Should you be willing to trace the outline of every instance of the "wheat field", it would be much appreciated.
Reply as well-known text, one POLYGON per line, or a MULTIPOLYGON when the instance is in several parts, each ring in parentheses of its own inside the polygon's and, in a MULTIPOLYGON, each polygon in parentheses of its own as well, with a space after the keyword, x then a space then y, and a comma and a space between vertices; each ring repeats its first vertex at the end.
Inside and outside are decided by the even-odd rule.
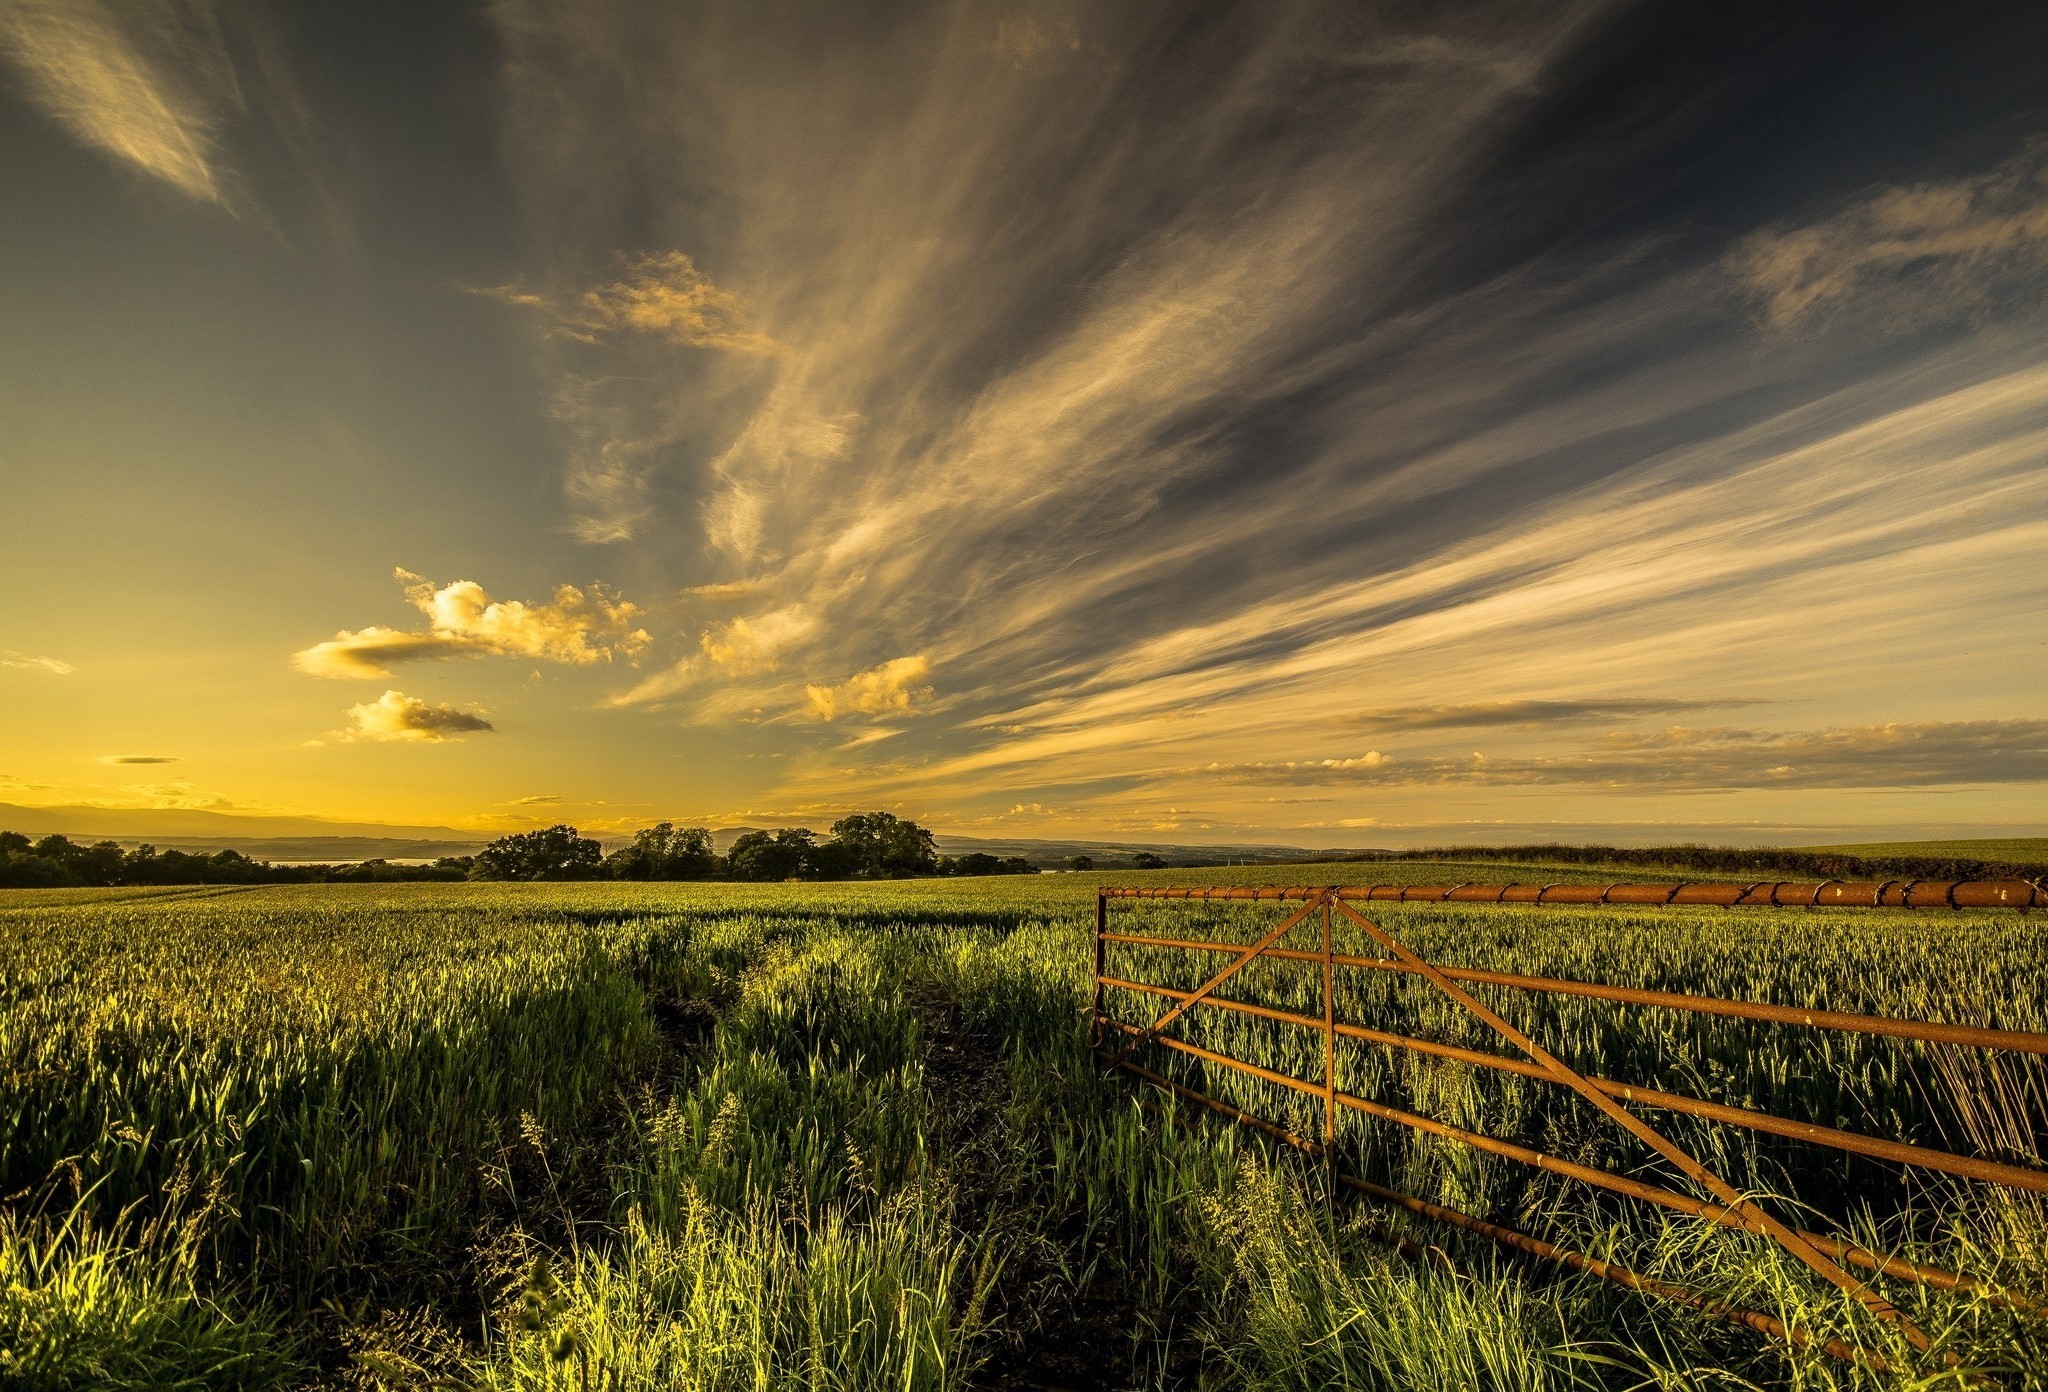
MULTIPOLYGON (((1785 1347, 1708 1315, 1545 1266, 1393 1209, 1331 1201, 1320 1166, 1096 1065, 1086 1039, 1095 887, 1105 881, 1355 883, 1359 866, 784 886, 653 884, 318 886, 196 891, 11 891, 0 898, 0 1385, 27 1387, 895 1388, 1049 1387, 1496 1388, 2048 1386, 2048 1321, 2015 1305, 1888 1282, 1883 1290, 1936 1341, 1925 1355, 1766 1244, 1354 1113, 1339 1130, 1339 1163, 1356 1174, 1866 1347, 1889 1371, 1785 1347), (1383 1243, 1391 1231, 1432 1250, 1417 1263, 1383 1243)), ((1435 961, 2034 1031, 2048 1029, 2043 923, 2020 915, 1372 906, 1374 920, 1435 961)), ((1494 990, 1487 1001, 1581 1070, 1827 1124, 2037 1166, 2048 1117, 2043 1059, 1494 990)), ((1667 1134, 1804 1225, 2039 1295, 2048 1287, 2048 1225, 2038 1197, 1662 1116, 1667 1134)), ((1348 1040, 1337 1061, 1345 1090, 1588 1164, 1667 1183, 1641 1149, 1560 1088, 1348 1040)), ((1471 1047, 1493 1047, 1476 1023, 1411 977, 1341 975, 1339 1018, 1471 1047)), ((1321 1078, 1320 1036, 1217 1010, 1185 1017, 1180 1036, 1307 1080, 1321 1078)), ((1270 903, 1116 904, 1118 930, 1249 942, 1281 917, 1270 903)), ((1320 1122, 1301 1095, 1154 1048, 1146 1065, 1308 1135, 1320 1122)), ((1231 996, 1316 1015, 1319 969, 1261 961, 1231 984, 1231 996)), ((1187 988, 1208 960, 1116 944, 1111 973, 1187 988)), ((1509 879, 1514 867, 1372 866, 1377 880, 1509 879)), ((1165 1003, 1112 991, 1110 1013, 1140 1023, 1165 1003)), ((1338 950, 1370 951, 1340 920, 1338 950)))

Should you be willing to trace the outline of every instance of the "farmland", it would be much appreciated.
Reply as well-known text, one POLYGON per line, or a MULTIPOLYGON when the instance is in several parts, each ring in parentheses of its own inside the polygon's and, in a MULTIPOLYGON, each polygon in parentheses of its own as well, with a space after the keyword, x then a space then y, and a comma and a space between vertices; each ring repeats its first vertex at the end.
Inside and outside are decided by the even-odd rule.
MULTIPOLYGON (((1895 1372, 1789 1349, 1708 1315, 1539 1265, 1393 1209, 1329 1202, 1320 1168, 1163 1094, 1100 1073, 1086 1041, 1095 887, 1102 882, 1323 883, 1357 879, 1350 865, 828 885, 538 884, 18 891, 0 895, 0 1385, 630 1388, 1909 1386, 1987 1376, 2003 1387, 2048 1387, 2048 1322, 1997 1299, 1887 1283, 1884 1290, 1936 1343, 1922 1356, 1761 1240, 1622 1201, 1471 1148, 1349 1113, 1338 1136, 1341 1164, 1361 1176, 1868 1348, 1895 1372), (1427 1249, 1418 1262, 1380 1240, 1391 1232, 1427 1249)), ((1371 917, 1427 957, 1464 966, 2031 1031, 2048 1030, 2047 931, 2039 915, 1374 905, 1371 917)), ((1487 1001, 1580 1069, 1836 1126, 2034 1166, 2048 1119, 2044 1059, 1500 991, 1487 1001)), ((1797 1197, 1799 1223, 2024 1292, 2048 1289, 2048 1224, 2039 1197, 1668 1117, 1664 1130, 1745 1191, 1797 1197)), ((1659 1179, 1646 1154, 1568 1094, 1528 1079, 1346 1039, 1338 1065, 1349 1091, 1599 1167, 1659 1179)), ((1475 1048, 1494 1045, 1477 1024, 1412 977, 1340 978, 1338 1017, 1475 1048)), ((1241 1013, 1193 1012, 1176 1033, 1301 1079, 1321 1076, 1321 1037, 1241 1013)), ((1282 917, 1271 904, 1135 902, 1115 907, 1119 930, 1250 943, 1282 917)), ((1301 1095, 1154 1049, 1147 1065, 1307 1135, 1318 1125, 1301 1095)), ((1320 978, 1308 964, 1260 960, 1232 982, 1231 995, 1315 1015, 1320 978)), ((1211 969, 1201 960, 1118 943, 1111 973, 1190 989, 1211 969)), ((1407 862, 1372 869, 1381 881, 1507 880, 1514 869, 1407 862)), ((1143 1023, 1165 1003, 1122 992, 1110 1012, 1143 1023)), ((1358 929, 1339 926, 1339 952, 1375 953, 1358 929)), ((1615 878, 1591 871, 1543 870, 1547 882, 1615 878)))

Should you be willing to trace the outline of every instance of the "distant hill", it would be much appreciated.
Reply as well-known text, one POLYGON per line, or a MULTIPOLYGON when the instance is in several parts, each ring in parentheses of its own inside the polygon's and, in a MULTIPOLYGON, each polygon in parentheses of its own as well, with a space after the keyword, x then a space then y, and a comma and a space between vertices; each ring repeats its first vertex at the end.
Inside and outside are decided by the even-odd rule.
MULTIPOLYGON (((453 845, 474 849, 490 837, 449 827, 340 822, 310 817, 228 813, 188 809, 113 809, 79 805, 32 807, 0 803, 0 829, 36 836, 53 834, 136 843, 143 841, 186 849, 233 848, 255 856, 251 846, 281 840, 304 842, 365 839, 382 843, 453 845)), ((290 859, 316 858, 293 851, 290 859)))

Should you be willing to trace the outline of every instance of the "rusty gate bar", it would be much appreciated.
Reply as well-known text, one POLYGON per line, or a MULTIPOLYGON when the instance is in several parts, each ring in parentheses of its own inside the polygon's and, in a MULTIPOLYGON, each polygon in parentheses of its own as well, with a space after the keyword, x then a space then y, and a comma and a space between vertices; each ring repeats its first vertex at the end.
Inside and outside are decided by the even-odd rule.
MULTIPOLYGON (((1340 1091, 1335 1098, 1340 1106, 1618 1194, 1663 1207, 1721 1226, 1761 1234, 1762 1229, 1748 1222, 1735 1210, 1701 1201, 1679 1193, 1454 1126, 1340 1091)), ((2041 1310, 2040 1302, 1967 1275, 1869 1250, 1829 1235, 1796 1228, 1800 1237, 1834 1258, 1864 1269, 1944 1290, 1976 1293, 1995 1303, 2025 1310, 2041 1310)), ((1168 1036, 1152 1041, 1170 1049, 1277 1085, 1320 1096, 1319 1087, 1168 1036)), ((1127 1033, 1136 1033, 1136 1027, 1111 1020, 1111 1027, 1127 1033)))
MULTIPOLYGON (((1453 981, 1495 985, 1552 994, 1567 994, 1624 1003, 1948 1044, 2048 1054, 2048 1034, 1983 1028, 1752 1002, 1447 966, 1437 970, 1453 981)), ((1105 932, 1105 941, 1200 951, 1240 952, 1243 945, 1105 932)), ((1338 966, 1405 974, 1419 974, 1404 962, 1339 954, 1333 959, 1338 966)), ((1273 947, 1262 955, 1279 960, 1320 961, 1320 953, 1273 947)))
POLYGON ((1327 1197, 1334 1203, 1337 1141, 1337 1091, 1332 905, 1326 896, 1321 903, 1321 993, 1323 1008, 1322 1029, 1324 1036, 1324 1165, 1327 1197))
POLYGON ((1430 983, 1577 1092, 1601 1112, 1717 1198, 1763 1230, 1778 1245, 1865 1306, 1876 1317, 1896 1325, 1915 1350, 1925 1351, 1931 1347, 1931 1339, 1877 1290, 1871 1288, 1752 1199, 1746 1197, 1689 1152, 1591 1084, 1544 1047, 1443 975, 1399 940, 1341 900, 1337 906, 1383 948, 1418 970, 1430 983))
MULTIPOLYGON (((2048 1194, 2048 1171, 2041 1171, 1784 1118, 1772 1114, 1586 1075, 1588 1082, 1621 1101, 1682 1113, 1875 1158, 1940 1170, 1963 1177, 2048 1194)), ((1337 1022, 1336 1036, 1408 1050, 1553 1083, 1557 1080, 1537 1065, 1528 1061, 1337 1022)), ((1308 1016, 1212 995, 1203 1005, 1319 1031, 1323 1023, 1308 1016)), ((1189 992, 1105 975, 1102 985, 1173 999, 1184 998, 1189 992)))
MULTIPOLYGON (((1949 908, 2048 908, 2048 885, 2014 879, 1979 881, 1891 880, 1880 882, 1812 881, 1761 881, 1745 884, 1709 881, 1591 884, 1576 883, 1340 886, 1333 890, 1339 900, 1437 903, 1818 908, 1851 907, 1949 908)), ((1295 900, 1315 898, 1327 890, 1318 886, 1273 887, 1227 886, 1208 888, 1146 887, 1104 887, 1098 894, 1111 898, 1295 900)))
MULTIPOLYGON (((1237 949, 1240 955, 1193 992, 1188 998, 1168 1010, 1143 1032, 1143 1036, 1128 1046, 1111 1063, 1120 1063, 1150 1038, 1156 1037, 1164 1027, 1196 1004, 1313 913, 1319 900, 1305 905, 1257 942, 1237 949)), ((1106 897, 1098 895, 1098 903, 1106 911, 1106 897)))
MULTIPOLYGON (((1628 1288, 1685 1304, 1803 1348, 1818 1347, 1838 1360, 1861 1363, 1881 1372, 1891 1370, 1885 1359, 1831 1337, 1821 1342, 1767 1314, 1712 1300, 1685 1287, 1642 1276, 1625 1268, 1388 1188, 1340 1171, 1337 1176, 1340 1185, 1443 1223, 1483 1235, 1503 1245, 1593 1275, 1628 1288)), ((1315 1155, 1319 1147, 1284 1128, 1127 1061, 1116 1067, 1306 1154, 1315 1155)), ((1406 1255, 1419 1258, 1429 1250, 1398 1234, 1390 1233, 1374 1224, 1367 1227, 1370 1235, 1393 1244, 1406 1255)))

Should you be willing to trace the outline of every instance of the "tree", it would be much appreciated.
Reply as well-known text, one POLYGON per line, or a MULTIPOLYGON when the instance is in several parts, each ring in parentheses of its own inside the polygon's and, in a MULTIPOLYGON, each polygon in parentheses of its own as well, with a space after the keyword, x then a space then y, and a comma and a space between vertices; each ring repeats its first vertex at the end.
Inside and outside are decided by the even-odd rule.
POLYGON ((602 848, 597 841, 582 837, 576 827, 560 824, 539 830, 507 836, 493 841, 476 854, 470 873, 472 878, 486 880, 560 880, 598 877, 603 861, 602 848))
POLYGON ((786 828, 775 832, 751 831, 737 838, 727 854, 729 872, 734 879, 762 882, 818 877, 820 866, 815 833, 806 828, 786 828))
POLYGON ((893 878, 937 873, 939 866, 933 836, 927 829, 887 812, 871 812, 843 817, 831 827, 836 846, 842 849, 849 862, 849 873, 862 878, 893 878))
POLYGON ((1067 863, 1069 869, 1075 871, 1089 871, 1094 869, 1094 862, 1091 856, 1084 854, 1069 856, 1067 863))
POLYGON ((1138 851, 1133 858, 1134 865, 1137 869, 1146 870, 1165 868, 1166 860, 1156 854, 1148 851, 1138 851))
POLYGON ((961 876, 983 876, 1037 873, 1036 868, 1023 858, 1014 856, 999 858, 986 852, 971 852, 956 858, 943 858, 940 863, 940 873, 961 876))
POLYGON ((713 873, 717 865, 709 829, 698 827, 675 829, 671 823, 663 822, 637 832, 632 843, 609 856, 605 864, 606 872, 615 878, 639 880, 703 879, 713 873))

